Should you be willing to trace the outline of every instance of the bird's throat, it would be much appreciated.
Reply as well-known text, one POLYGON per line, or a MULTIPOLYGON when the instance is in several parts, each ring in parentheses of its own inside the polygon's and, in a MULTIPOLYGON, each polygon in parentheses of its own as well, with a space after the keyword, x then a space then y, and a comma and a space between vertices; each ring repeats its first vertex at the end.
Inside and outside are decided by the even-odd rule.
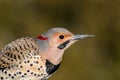
POLYGON ((64 52, 64 50, 62 50, 55 48, 57 49, 53 48, 48 49, 46 52, 40 54, 45 60, 49 60, 52 64, 57 65, 60 63, 61 63, 64 52))

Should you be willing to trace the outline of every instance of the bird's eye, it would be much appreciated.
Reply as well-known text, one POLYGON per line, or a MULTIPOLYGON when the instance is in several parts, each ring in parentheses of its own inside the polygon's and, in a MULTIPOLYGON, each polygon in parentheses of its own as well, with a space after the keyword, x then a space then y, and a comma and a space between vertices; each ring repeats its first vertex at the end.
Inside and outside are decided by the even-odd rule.
POLYGON ((62 35, 59 36, 60 39, 64 39, 64 36, 62 35))

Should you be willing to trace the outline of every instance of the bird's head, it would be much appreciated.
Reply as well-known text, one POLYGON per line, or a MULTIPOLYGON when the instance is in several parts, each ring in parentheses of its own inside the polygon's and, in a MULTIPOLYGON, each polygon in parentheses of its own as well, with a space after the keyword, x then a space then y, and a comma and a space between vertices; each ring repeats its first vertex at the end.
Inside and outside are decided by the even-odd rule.
POLYGON ((41 35, 37 37, 38 39, 37 41, 39 45, 39 47, 44 56, 48 59, 55 64, 57 64, 61 61, 64 51, 71 45, 75 42, 81 39, 87 38, 90 37, 94 37, 94 35, 73 35, 71 32, 64 28, 53 28, 49 30, 41 35))

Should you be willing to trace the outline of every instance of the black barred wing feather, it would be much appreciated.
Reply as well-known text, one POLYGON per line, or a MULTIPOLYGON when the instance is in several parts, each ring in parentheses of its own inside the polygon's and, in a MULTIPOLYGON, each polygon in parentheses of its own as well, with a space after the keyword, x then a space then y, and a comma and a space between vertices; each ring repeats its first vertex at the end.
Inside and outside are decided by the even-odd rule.
POLYGON ((16 62, 21 61, 24 59, 32 57, 33 55, 37 55, 38 51, 38 47, 35 41, 35 38, 27 37, 23 38, 21 38, 14 41, 5 46, 0 52, 0 69, 4 69, 10 66, 11 65, 16 64, 16 62))

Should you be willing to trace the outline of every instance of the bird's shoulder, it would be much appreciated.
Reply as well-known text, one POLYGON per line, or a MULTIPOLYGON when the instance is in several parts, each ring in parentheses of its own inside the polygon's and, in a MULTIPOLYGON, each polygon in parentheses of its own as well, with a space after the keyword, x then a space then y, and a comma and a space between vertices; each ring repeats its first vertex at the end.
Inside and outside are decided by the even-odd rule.
MULTIPOLYGON (((34 49, 35 46, 37 49, 37 43, 36 45, 35 38, 33 37, 23 37, 18 39, 17 39, 9 43, 3 48, 2 48, 1 52, 4 53, 8 52, 15 53, 19 53, 20 51, 24 51, 32 49, 34 49)), ((36 49, 35 48, 35 50, 36 50, 36 49)))
POLYGON ((0 69, 2 69, 7 67, 13 63, 15 63, 17 61, 21 61, 25 59, 30 58, 32 56, 37 55, 39 50, 38 47, 37 43, 35 41, 36 38, 32 37, 24 37, 22 38, 16 39, 16 40, 9 43, 3 48, 0 50, 0 69))

